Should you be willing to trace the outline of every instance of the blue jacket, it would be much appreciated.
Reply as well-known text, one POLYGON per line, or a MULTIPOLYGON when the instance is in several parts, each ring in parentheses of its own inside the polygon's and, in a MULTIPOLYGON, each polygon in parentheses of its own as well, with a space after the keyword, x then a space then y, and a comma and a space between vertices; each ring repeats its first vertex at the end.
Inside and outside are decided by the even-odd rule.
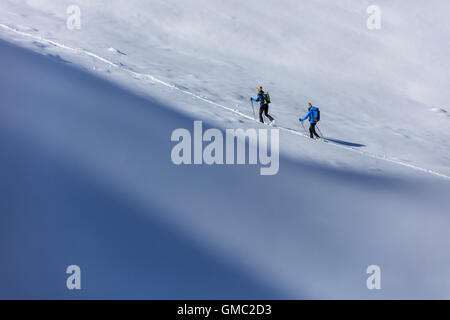
POLYGON ((309 122, 312 123, 317 123, 317 121, 314 121, 313 118, 313 112, 314 110, 318 110, 318 108, 317 108, 313 106, 314 107, 311 107, 309 111, 305 117, 300 120, 303 121, 307 119, 308 118, 309 118, 309 122))
POLYGON ((252 101, 259 102, 260 102, 260 106, 264 106, 266 104, 265 101, 264 95, 264 91, 259 91, 257 97, 257 99, 253 99, 252 97, 252 101))

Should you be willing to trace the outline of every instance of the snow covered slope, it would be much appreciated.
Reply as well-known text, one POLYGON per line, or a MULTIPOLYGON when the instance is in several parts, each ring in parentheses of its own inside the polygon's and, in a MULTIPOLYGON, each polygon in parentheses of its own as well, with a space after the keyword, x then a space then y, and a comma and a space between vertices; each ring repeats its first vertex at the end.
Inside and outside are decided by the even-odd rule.
MULTIPOLYGON (((215 121, 225 127, 244 118, 204 102, 153 81, 155 77, 165 83, 250 116, 249 96, 255 95, 256 85, 261 84, 272 94, 271 110, 281 126, 303 132, 297 118, 304 114, 306 103, 311 101, 321 107, 323 117, 321 127, 325 135, 335 139, 362 146, 361 151, 450 175, 448 142, 450 137, 448 109, 449 95, 448 91, 449 47, 439 41, 450 36, 445 17, 448 1, 437 1, 431 6, 424 0, 405 5, 402 1, 379 2, 382 12, 382 29, 374 31, 366 27, 368 1, 343 1, 331 4, 327 1, 220 1, 195 0, 187 2, 155 0, 109 1, 57 1, 45 0, 7 1, 1 3, 1 24, 32 36, 47 39, 53 43, 23 36, 5 29, 1 30, 4 37, 45 53, 58 55, 132 88, 159 98, 196 117, 215 121), (78 3, 81 11, 81 30, 67 29, 67 6, 78 3), (54 47, 57 42, 65 47, 54 47)), ((316 146, 292 134, 283 139, 282 151, 296 158, 312 159, 341 167, 376 171, 380 170, 351 160, 354 154, 316 146)))
POLYGON ((236 1, 143 1, 7 1, 0 3, 0 37, 50 57, 43 57, 2 42, 0 53, 1 73, 1 125, 3 186, 0 262, 2 281, 1 297, 168 298, 449 298, 450 263, 448 225, 449 127, 447 77, 449 49, 436 39, 448 37, 448 27, 440 17, 448 6, 443 0, 431 8, 423 1, 405 6, 396 1, 383 4, 383 28, 374 32, 365 28, 367 1, 342 1, 337 4, 321 1, 240 2, 236 1), (259 83, 270 91, 273 102, 271 109, 281 129, 281 154, 280 173, 273 177, 260 177, 255 167, 175 167, 170 160, 170 133, 178 127, 191 128, 194 118, 222 128, 256 127, 248 101, 259 83), (308 100, 322 107, 321 129, 336 143, 315 143, 304 137, 297 120, 308 100), (57 273, 73 262, 85 266, 91 288, 76 295, 64 289, 65 274, 57 273), (367 291, 365 270, 371 263, 383 267, 383 291, 367 291), (66 6, 79 3, 82 14, 81 30, 69 31, 66 26, 66 6), (35 263, 39 278, 26 272, 29 265, 35 263))

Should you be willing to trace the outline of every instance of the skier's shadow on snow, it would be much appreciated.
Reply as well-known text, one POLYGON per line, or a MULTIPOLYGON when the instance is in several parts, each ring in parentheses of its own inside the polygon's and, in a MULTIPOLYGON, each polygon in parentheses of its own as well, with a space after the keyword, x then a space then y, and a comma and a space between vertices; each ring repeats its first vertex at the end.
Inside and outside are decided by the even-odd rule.
MULTIPOLYGON (((350 147, 364 147, 367 146, 363 144, 350 142, 333 138, 331 138, 323 136, 324 139, 328 141, 333 143, 350 147)), ((295 131, 297 130, 288 127, 287 129, 295 131)))
POLYGON ((349 142, 337 139, 326 137, 325 138, 325 139, 331 142, 342 145, 352 147, 364 147, 367 145, 357 143, 349 142))

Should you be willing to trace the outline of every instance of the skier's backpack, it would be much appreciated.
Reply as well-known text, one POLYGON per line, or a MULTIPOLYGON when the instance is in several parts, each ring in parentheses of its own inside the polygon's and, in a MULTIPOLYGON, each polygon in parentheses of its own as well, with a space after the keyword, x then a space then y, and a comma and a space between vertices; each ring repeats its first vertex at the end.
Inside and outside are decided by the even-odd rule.
POLYGON ((317 123, 318 122, 320 121, 320 110, 316 107, 315 107, 311 109, 312 113, 312 120, 317 123))
POLYGON ((267 104, 271 103, 270 96, 268 92, 264 92, 264 103, 267 104))

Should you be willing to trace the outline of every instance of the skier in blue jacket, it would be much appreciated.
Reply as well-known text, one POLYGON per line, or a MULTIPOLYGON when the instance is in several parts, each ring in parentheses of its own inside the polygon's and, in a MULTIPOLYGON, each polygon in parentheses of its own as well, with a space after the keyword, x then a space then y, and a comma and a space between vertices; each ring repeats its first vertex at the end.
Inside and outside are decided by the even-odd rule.
POLYGON ((303 118, 299 118, 299 121, 303 122, 304 120, 309 119, 310 125, 309 131, 310 133, 310 138, 314 138, 314 136, 320 139, 320 136, 316 133, 315 128, 316 125, 320 119, 320 112, 318 108, 314 106, 309 101, 308 106, 308 111, 307 115, 303 118))
POLYGON ((268 101, 268 94, 267 97, 265 93, 263 90, 262 86, 258 86, 258 92, 257 99, 251 98, 249 99, 253 102, 260 102, 259 117, 260 122, 264 124, 263 116, 263 112, 270 121, 270 125, 274 125, 275 121, 273 117, 272 116, 268 114, 268 110, 269 106, 268 105, 270 102, 270 97, 268 101))

